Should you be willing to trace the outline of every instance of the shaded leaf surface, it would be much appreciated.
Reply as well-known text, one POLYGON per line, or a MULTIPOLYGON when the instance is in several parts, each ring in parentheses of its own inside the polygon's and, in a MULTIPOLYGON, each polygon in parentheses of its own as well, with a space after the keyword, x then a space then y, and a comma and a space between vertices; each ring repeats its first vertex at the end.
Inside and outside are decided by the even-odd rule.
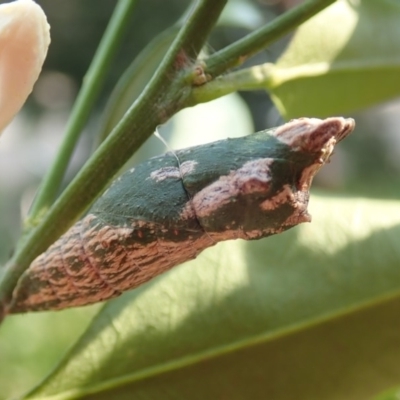
POLYGON ((339 0, 301 26, 296 33, 290 45, 275 65, 271 65, 267 86, 278 109, 287 119, 311 115, 321 117, 351 112, 392 98, 400 94, 400 82, 398 78, 400 73, 400 2, 393 0, 371 0, 353 1, 339 0))
POLYGON ((60 313, 34 313, 10 316, 3 322, 0 332, 0 400, 16 399, 23 394, 53 369, 56 364, 65 353, 87 328, 93 316, 98 312, 100 303, 90 307, 70 309, 60 313))
POLYGON ((400 381, 399 367, 400 347, 398 309, 400 288, 399 249, 396 243, 400 232, 400 203, 357 199, 321 198, 313 198, 310 207, 315 222, 265 240, 249 243, 239 241, 223 243, 202 253, 197 260, 186 264, 128 294, 105 305, 83 337, 50 377, 27 397, 61 399, 84 398, 154 399, 159 398, 272 399, 364 399, 378 393, 400 381))
POLYGON ((375 400, 398 400, 400 395, 400 391, 399 388, 395 388, 384 392, 384 393, 373 399, 375 400))
POLYGON ((165 54, 171 45, 179 29, 178 27, 172 27, 156 37, 139 55, 131 64, 120 78, 110 97, 103 114, 99 135, 100 141, 104 140, 121 119, 125 113, 138 97, 145 87, 161 62, 165 54))

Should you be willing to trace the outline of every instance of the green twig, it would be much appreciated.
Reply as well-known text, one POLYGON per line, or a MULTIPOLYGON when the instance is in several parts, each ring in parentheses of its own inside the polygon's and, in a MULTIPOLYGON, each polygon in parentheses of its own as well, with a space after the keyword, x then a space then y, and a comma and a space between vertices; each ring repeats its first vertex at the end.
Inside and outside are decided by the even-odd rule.
MULTIPOLYGON (((43 212, 49 208, 55 199, 71 157, 90 112, 97 98, 116 51, 128 25, 136 0, 119 0, 102 39, 90 66, 85 76, 82 87, 76 100, 69 119, 64 138, 54 162, 44 179, 40 187, 34 202, 30 211, 29 221, 34 223, 43 212)), ((27 222, 28 228, 31 223, 27 222)))
POLYGON ((271 76, 271 69, 275 66, 270 63, 264 64, 238 70, 219 77, 203 85, 193 88, 191 95, 191 105, 207 102, 223 96, 237 91, 258 90, 267 90, 270 88, 271 76))
POLYGON ((308 19, 337 0, 308 0, 278 17, 270 23, 246 36, 242 39, 223 49, 215 53, 205 60, 206 64, 205 71, 212 77, 216 77, 233 67, 239 66, 248 58, 264 49, 269 45, 308 19))
POLYGON ((191 84, 187 82, 187 70, 191 62, 196 59, 225 5, 227 0, 198 0, 160 66, 141 95, 128 111, 120 122, 88 161, 68 187, 57 200, 37 227, 32 230, 9 262, 3 279, 0 283, 0 321, 5 313, 14 288, 19 278, 36 256, 40 254, 74 223, 103 190, 111 179, 138 148, 154 131, 157 126, 165 121, 185 105, 185 96, 189 97, 191 84))

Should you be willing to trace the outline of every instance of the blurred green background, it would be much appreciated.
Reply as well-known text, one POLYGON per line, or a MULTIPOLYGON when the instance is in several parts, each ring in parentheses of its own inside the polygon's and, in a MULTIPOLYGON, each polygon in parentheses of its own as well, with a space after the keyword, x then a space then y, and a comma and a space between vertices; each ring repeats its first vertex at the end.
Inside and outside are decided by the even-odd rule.
MULTIPOLYGON (((0 263, 4 264, 11 253, 20 231, 21 216, 26 214, 40 180, 53 159, 61 139, 70 108, 115 4, 115 0, 42 0, 38 2, 46 12, 51 28, 52 41, 42 75, 24 109, 6 130, 0 140, 0 263)), ((396 182, 400 167, 400 137, 396 131, 399 121, 400 101, 393 101, 350 115, 357 120, 357 132, 338 147, 331 163, 318 176, 316 187, 332 193, 346 193, 378 198, 398 198, 396 182)), ((7 318, 0 331, 0 400, 23 393, 46 374, 89 323, 98 306, 55 313, 41 313, 7 318)), ((161 130, 173 149, 229 136, 243 135, 277 125, 282 122, 267 93, 258 91, 237 94, 179 113, 174 120, 161 130)), ((101 112, 118 78, 143 47, 156 35, 175 22, 190 3, 185 0, 145 0, 138 3, 130 29, 114 63, 97 106, 70 166, 66 182, 73 176, 89 155, 101 123, 101 112)), ((210 39, 208 51, 212 52, 228 44, 272 19, 294 3, 289 1, 266 1, 239 0, 231 2, 224 16, 224 23, 216 29, 210 39)), ((289 40, 285 38, 250 60, 249 65, 275 61, 289 40)), ((151 138, 140 158, 164 151, 164 147, 157 139, 151 138)))

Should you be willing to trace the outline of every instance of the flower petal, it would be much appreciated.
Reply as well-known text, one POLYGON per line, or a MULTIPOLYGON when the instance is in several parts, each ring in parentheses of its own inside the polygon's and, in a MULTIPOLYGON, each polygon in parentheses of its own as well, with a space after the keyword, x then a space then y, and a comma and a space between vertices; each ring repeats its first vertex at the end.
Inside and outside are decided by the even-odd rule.
POLYGON ((50 42, 50 28, 45 15, 40 6, 31 0, 19 0, 11 3, 0 5, 0 132, 9 124, 15 115, 21 108, 32 90, 41 70, 50 42))

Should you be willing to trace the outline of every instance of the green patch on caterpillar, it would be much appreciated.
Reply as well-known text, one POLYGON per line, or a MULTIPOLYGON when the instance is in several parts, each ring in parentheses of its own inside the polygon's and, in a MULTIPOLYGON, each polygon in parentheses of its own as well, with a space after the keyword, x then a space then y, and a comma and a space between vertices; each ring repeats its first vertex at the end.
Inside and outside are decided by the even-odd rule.
POLYGON ((307 211, 310 185, 315 174, 329 158, 336 143, 353 131, 354 120, 334 117, 323 120, 303 118, 292 121, 279 127, 255 133, 246 137, 223 140, 158 156, 136 166, 117 179, 95 203, 84 217, 72 227, 42 254, 35 259, 19 280, 7 312, 12 313, 46 310, 57 310, 94 303, 112 298, 143 283, 183 262, 194 258, 203 250, 221 241, 235 239, 255 240, 279 233, 311 219, 307 211))

